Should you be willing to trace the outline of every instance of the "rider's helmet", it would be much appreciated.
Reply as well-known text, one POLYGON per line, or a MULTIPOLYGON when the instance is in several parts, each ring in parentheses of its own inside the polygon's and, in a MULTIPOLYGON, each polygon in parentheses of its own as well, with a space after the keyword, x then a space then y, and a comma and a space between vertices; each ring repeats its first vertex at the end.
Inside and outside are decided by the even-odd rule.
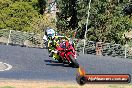
POLYGON ((66 44, 65 41, 62 41, 60 45, 62 49, 63 48, 66 48, 66 44))
POLYGON ((58 32, 55 32, 55 36, 59 35, 58 34, 58 32))
POLYGON ((46 31, 46 34, 49 39, 53 39, 55 37, 55 33, 54 29, 50 28, 49 27, 46 31))
POLYGON ((63 40, 61 44, 60 44, 62 48, 67 48, 69 44, 68 40, 64 40, 64 42, 63 40))

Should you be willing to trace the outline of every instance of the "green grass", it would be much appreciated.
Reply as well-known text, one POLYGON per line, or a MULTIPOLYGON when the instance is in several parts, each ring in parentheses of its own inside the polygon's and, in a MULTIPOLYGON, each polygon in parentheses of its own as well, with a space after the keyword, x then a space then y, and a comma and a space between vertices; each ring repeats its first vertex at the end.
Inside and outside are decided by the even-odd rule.
POLYGON ((5 87, 0 87, 1 88, 14 88, 16 87, 7 86, 3 86, 5 87))
POLYGON ((123 86, 115 85, 111 85, 107 88, 126 88, 123 86))

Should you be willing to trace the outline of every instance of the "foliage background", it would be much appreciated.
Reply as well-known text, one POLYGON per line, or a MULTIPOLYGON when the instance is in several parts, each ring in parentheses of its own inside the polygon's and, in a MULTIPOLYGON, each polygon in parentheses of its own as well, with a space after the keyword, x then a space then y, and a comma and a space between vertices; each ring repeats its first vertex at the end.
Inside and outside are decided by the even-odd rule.
POLYGON ((44 12, 46 8, 46 1, 44 0, 0 0, 0 29, 5 29, 14 30, 30 32, 42 32, 43 30, 44 29, 49 26, 54 27, 55 23, 54 24, 54 19, 50 19, 48 15, 49 14, 44 14, 44 12))
MULTIPOLYGON (((108 42, 112 43, 116 43, 125 44, 127 39, 125 38, 124 33, 125 32, 131 30, 132 26, 132 19, 129 15, 125 15, 123 11, 124 7, 131 4, 131 1, 129 0, 92 0, 91 5, 89 21, 88 26, 88 31, 87 36, 88 40, 95 41, 108 42)), ((86 27, 86 23, 88 6, 89 0, 74 0, 73 4, 72 6, 70 0, 58 0, 58 7, 61 8, 62 8, 58 14, 58 24, 57 24, 59 29, 68 30, 68 29, 77 30, 77 36, 75 37, 83 39, 86 27), (73 19, 68 19, 74 17, 74 27, 70 25, 72 24, 73 19), (71 6, 73 7, 70 7, 71 6), (72 8, 74 9, 71 9, 72 8)))
MULTIPOLYGON (((61 33, 66 33, 69 35, 74 35, 74 32, 76 32, 76 38, 79 38, 83 40, 86 27, 86 23, 88 6, 89 0, 51 0, 57 3, 57 7, 59 12, 56 13, 56 18, 53 18, 50 13, 46 13, 46 9, 49 6, 47 2, 50 0, 0 0, 0 29, 5 29, 22 31, 40 33, 45 29, 49 27, 56 29, 61 33)), ((116 43, 125 44, 127 40, 126 36, 124 36, 124 33, 132 30, 132 19, 129 15, 125 15, 123 11, 124 7, 128 5, 131 5, 132 3, 130 0, 92 0, 91 5, 89 21, 88 26, 88 31, 87 36, 88 40, 97 42, 100 41, 105 42, 116 43)))

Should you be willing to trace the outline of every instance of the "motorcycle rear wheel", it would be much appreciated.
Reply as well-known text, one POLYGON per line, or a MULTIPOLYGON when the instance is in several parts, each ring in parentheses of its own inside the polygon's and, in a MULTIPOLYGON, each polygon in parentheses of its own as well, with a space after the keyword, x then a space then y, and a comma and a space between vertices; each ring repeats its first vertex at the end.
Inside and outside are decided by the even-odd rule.
POLYGON ((57 59, 59 63, 62 63, 64 61, 60 58, 58 59, 57 59))
POLYGON ((62 63, 63 62, 62 58, 58 55, 54 53, 53 55, 53 59, 54 57, 57 61, 58 60, 59 63, 62 63))

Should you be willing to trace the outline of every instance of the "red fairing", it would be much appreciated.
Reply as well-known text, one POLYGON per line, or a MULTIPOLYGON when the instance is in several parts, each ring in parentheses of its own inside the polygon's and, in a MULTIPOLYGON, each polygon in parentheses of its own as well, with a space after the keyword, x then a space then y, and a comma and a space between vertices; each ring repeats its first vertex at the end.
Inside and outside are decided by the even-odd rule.
POLYGON ((66 55, 67 60, 70 62, 70 60, 69 55, 71 54, 74 58, 74 54, 72 52, 68 52, 66 55))
POLYGON ((59 51, 64 50, 64 49, 59 46, 58 45, 56 49, 59 51))
POLYGON ((69 58, 70 53, 75 59, 75 54, 76 54, 75 50, 70 43, 68 50, 70 52, 67 52, 66 57, 69 58))
POLYGON ((62 52, 64 49, 59 46, 56 48, 58 51, 60 56, 63 57, 64 57, 65 52, 62 52))
POLYGON ((64 59, 66 59, 70 62, 69 54, 70 55, 71 55, 75 58, 76 58, 76 54, 75 50, 72 46, 67 40, 65 43, 66 48, 65 46, 65 48, 60 47, 64 44, 59 44, 61 45, 56 48, 58 51, 60 56, 64 59))

